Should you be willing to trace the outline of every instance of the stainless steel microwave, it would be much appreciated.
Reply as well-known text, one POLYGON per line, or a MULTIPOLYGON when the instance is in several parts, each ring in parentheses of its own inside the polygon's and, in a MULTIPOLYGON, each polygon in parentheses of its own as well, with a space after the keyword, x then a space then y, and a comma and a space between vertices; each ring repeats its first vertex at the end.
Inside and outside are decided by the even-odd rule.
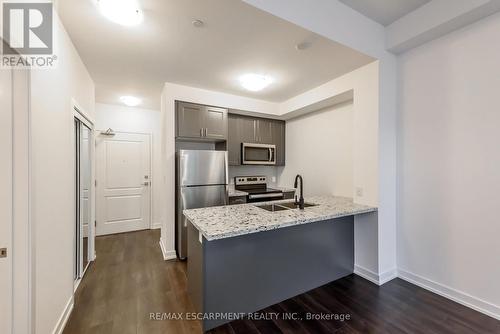
POLYGON ((276 165, 276 145, 269 144, 241 143, 242 165, 276 165))

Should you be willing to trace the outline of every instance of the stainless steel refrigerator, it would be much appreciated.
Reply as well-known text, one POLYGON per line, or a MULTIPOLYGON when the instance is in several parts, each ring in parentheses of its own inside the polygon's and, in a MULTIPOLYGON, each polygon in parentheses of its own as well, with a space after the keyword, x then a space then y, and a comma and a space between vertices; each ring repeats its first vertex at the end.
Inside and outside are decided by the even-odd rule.
POLYGON ((226 151, 197 150, 179 150, 176 154, 176 250, 178 259, 187 259, 187 221, 183 214, 183 210, 197 208, 226 205, 228 201, 228 163, 226 151))

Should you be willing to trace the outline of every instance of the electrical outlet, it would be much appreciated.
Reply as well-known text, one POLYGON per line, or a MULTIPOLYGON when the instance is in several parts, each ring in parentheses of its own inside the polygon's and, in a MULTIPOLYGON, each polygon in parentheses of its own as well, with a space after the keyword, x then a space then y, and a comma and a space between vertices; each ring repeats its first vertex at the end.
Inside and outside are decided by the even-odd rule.
POLYGON ((276 183, 276 178, 277 177, 273 176, 271 178, 272 183, 276 183))
POLYGON ((363 188, 361 187, 356 187, 356 196, 359 197, 363 197, 363 188))

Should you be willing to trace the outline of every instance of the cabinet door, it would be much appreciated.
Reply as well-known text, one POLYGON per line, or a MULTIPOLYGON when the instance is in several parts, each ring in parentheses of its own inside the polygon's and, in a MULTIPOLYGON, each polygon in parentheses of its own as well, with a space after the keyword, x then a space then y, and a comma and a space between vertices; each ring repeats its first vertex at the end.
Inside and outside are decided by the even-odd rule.
POLYGON ((204 126, 205 130, 205 138, 220 139, 222 140, 227 138, 227 129, 228 125, 227 114, 227 109, 206 106, 205 108, 205 122, 204 126))
POLYGON ((257 139, 258 143, 267 144, 273 144, 273 125, 274 121, 273 120, 263 119, 258 119, 257 122, 257 139))
POLYGON ((284 166, 285 164, 285 121, 274 121, 273 123, 272 130, 273 144, 277 145, 276 146, 276 166, 284 166))
POLYGON ((184 137, 199 138, 203 136, 203 132, 205 117, 205 111, 203 106, 199 105, 181 102, 177 102, 177 106, 176 110, 177 116, 177 137, 184 137))
POLYGON ((241 148, 240 131, 238 127, 239 123, 239 118, 237 115, 229 114, 228 117, 228 136, 227 143, 228 157, 228 161, 229 165, 241 165, 241 148))
POLYGON ((256 119, 249 117, 241 116, 237 116, 238 118, 238 123, 237 123, 240 140, 240 144, 243 143, 256 143, 257 122, 256 119))

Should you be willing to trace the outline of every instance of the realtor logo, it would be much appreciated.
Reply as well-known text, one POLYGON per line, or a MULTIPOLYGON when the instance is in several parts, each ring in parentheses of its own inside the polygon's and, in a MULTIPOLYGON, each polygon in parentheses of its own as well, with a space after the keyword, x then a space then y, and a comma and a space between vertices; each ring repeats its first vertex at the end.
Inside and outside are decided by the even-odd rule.
POLYGON ((3 4, 3 55, 51 55, 53 51, 53 14, 52 3, 23 3, 9 2, 3 4))

